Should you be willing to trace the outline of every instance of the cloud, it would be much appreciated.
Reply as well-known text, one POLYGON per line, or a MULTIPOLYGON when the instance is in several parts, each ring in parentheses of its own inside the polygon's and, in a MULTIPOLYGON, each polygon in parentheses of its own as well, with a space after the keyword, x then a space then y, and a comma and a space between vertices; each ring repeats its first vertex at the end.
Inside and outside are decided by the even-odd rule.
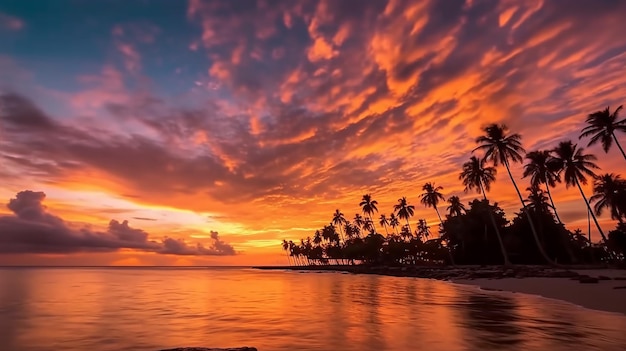
POLYGON ((224 256, 237 254, 233 247, 219 239, 216 232, 211 232, 212 244, 207 247, 199 243, 191 245, 181 239, 165 238, 161 241, 150 240, 148 233, 140 229, 130 227, 128 221, 111 220, 106 231, 99 231, 92 229, 88 226, 74 227, 55 215, 48 213, 43 203, 46 195, 42 192, 35 192, 27 190, 18 193, 15 198, 11 199, 7 207, 12 211, 14 215, 0 216, 0 254, 31 253, 51 253, 56 254, 82 252, 110 252, 126 249, 172 255, 224 256))
POLYGON ((22 29, 26 26, 25 25, 24 21, 19 18, 3 13, 0 12, 0 29, 3 29, 11 31, 17 31, 22 29))
MULTIPOLYGON (((1 100, 13 107, 2 111, 4 158, 11 168, 45 181, 75 188, 83 184, 133 196, 134 201, 219 214, 219 221, 239 228, 242 236, 250 229, 274 228, 281 230, 324 223, 337 206, 347 213, 358 211, 356 203, 362 194, 372 191, 386 213, 401 195, 415 201, 421 183, 430 180, 443 185, 448 193, 467 197, 458 181, 459 167, 467 158, 481 127, 488 122, 504 122, 523 135, 526 149, 547 148, 560 139, 577 137, 586 114, 602 107, 623 104, 626 82, 621 69, 626 63, 625 23, 617 14, 626 10, 623 1, 575 2, 565 7, 549 1, 389 1, 367 1, 355 6, 350 1, 189 1, 185 28, 195 29, 195 37, 168 37, 170 30, 137 30, 125 25, 111 25, 114 43, 132 46, 123 50, 124 70, 108 63, 100 73, 80 76, 85 86, 71 97, 78 114, 96 111, 93 123, 69 123, 72 116, 52 117, 24 95, 8 94, 1 100), (141 75, 140 47, 175 39, 193 47, 195 52, 176 53, 193 57, 179 76, 192 72, 186 83, 194 89, 172 97, 162 92, 171 86, 160 74, 150 78, 160 90, 134 94, 125 84, 129 70, 141 75)), ((516 195, 506 178, 499 178, 491 195, 511 212, 518 210, 516 195)), ((568 204, 573 201, 569 193, 559 187, 553 194, 568 204)), ((417 216, 434 220, 434 212, 420 207, 417 216)), ((617 171, 624 169, 607 160, 600 165, 617 171)), ((521 165, 512 167, 517 180, 521 175, 521 165)), ((175 250, 178 242, 170 240, 170 250, 175 250)))

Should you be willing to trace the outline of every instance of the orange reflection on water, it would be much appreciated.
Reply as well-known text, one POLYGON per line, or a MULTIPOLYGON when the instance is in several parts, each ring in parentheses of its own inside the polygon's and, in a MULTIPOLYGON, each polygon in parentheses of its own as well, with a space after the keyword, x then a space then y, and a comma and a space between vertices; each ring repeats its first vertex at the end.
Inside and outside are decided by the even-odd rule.
POLYGON ((228 347, 250 345, 262 350, 407 350, 422 349, 447 351, 466 350, 563 350, 577 349, 622 350, 626 347, 626 317, 583 309, 564 303, 521 294, 495 293, 433 280, 333 273, 300 273, 231 268, 102 268, 38 269, 0 269, 0 343, 3 351, 76 350, 157 350, 170 347, 193 346, 228 347))

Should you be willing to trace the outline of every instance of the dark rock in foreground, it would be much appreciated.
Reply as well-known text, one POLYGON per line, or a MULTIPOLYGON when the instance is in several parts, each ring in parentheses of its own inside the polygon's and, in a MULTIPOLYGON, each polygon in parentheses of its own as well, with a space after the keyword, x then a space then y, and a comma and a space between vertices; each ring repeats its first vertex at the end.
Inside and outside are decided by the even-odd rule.
POLYGON ((192 347, 184 347, 182 348, 178 348, 162 350, 160 351, 258 351, 256 348, 252 347, 230 348, 212 348, 192 347))

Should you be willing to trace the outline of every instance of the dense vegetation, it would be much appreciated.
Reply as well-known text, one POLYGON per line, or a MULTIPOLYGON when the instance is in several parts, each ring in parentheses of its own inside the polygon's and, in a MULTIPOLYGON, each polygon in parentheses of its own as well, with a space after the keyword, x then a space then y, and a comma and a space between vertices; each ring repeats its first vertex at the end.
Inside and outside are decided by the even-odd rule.
MULTIPOLYGON (((563 141, 550 150, 537 150, 526 153, 521 144, 521 135, 509 132, 505 125, 490 124, 484 128, 484 134, 476 139, 477 146, 472 153, 480 152, 482 157, 474 155, 463 165, 459 177, 467 192, 474 191, 482 196, 465 205, 458 196, 450 196, 446 201, 442 187, 429 182, 423 185, 420 203, 434 209, 439 219, 439 237, 435 238, 425 219, 411 222, 416 209, 405 197, 399 198, 390 215, 379 214, 378 203, 370 194, 364 194, 359 205, 362 211, 350 222, 338 208, 332 216, 330 223, 299 242, 283 240, 282 245, 292 264, 301 265, 370 263, 375 264, 518 264, 593 263, 624 260, 626 250, 626 180, 614 173, 597 174, 596 157, 571 141, 563 141), (567 187, 576 187, 601 237, 601 242, 594 243, 578 229, 573 232, 567 229, 558 214, 550 189, 562 183, 567 187), (498 166, 504 166, 520 200, 520 208, 511 221, 507 219, 503 210, 486 197, 496 179, 498 166), (596 218, 607 210, 612 219, 617 221, 617 228, 605 235, 596 218), (525 193, 521 189, 510 171, 513 163, 524 163, 525 193), (592 180, 594 193, 588 198, 581 187, 592 180)), ((619 120, 620 107, 611 113, 609 108, 590 114, 579 138, 590 138, 587 146, 599 143, 607 154, 615 144, 626 161, 626 156, 616 136, 617 132, 626 133, 626 119, 619 120)))

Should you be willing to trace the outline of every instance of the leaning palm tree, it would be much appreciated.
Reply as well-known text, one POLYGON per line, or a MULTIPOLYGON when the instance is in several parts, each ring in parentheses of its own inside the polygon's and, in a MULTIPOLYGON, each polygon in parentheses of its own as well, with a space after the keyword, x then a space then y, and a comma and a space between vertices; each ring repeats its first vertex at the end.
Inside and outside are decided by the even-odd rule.
POLYGON ((366 194, 362 196, 362 199, 359 205, 360 206, 361 206, 364 214, 368 215, 371 222, 372 222, 373 230, 375 230, 375 227, 372 216, 374 212, 378 212, 377 206, 378 202, 377 201, 372 199, 371 194, 366 194))
POLYGON ((440 186, 437 186, 433 183, 428 182, 423 185, 422 190, 425 192, 420 195, 421 200, 419 201, 425 206, 434 208, 436 212, 441 224, 443 225, 443 221, 438 210, 437 206, 440 200, 445 201, 444 196, 440 192, 444 188, 440 186))
POLYGON ((341 213, 339 209, 336 209, 335 213, 333 215, 332 223, 337 227, 338 227, 343 241, 343 231, 342 226, 348 222, 345 218, 343 213, 341 213))
POLYGON ((604 209, 609 209, 611 214, 611 218, 623 223, 626 216, 626 180, 622 179, 620 175, 608 174, 597 176, 594 182, 594 195, 590 197, 590 202, 595 202, 594 208, 597 215, 601 215, 604 209))
POLYGON ((592 136, 587 146, 593 145, 600 141, 603 149, 607 154, 610 149, 614 140, 625 160, 626 158, 626 154, 622 148, 615 134, 616 131, 626 133, 626 119, 618 120, 618 115, 623 106, 620 106, 611 114, 609 107, 603 110, 597 111, 588 115, 586 122, 588 125, 582 129, 579 139, 590 136, 592 136))
POLYGON ((398 217, 394 214, 396 213, 391 213, 389 220, 389 225, 395 230, 396 234, 399 234, 397 229, 400 225, 398 217))
POLYGON ((524 165, 524 169, 523 178, 530 177, 531 187, 538 187, 542 184, 545 184, 547 194, 556 219, 558 223, 562 223, 556 209, 550 190, 551 187, 555 187, 557 182, 560 182, 560 177, 558 173, 558 162, 553 158, 548 150, 540 150, 530 152, 526 155, 526 159, 528 159, 528 163, 524 165))
MULTIPOLYGON (((521 204, 526 209, 525 203, 521 193, 510 170, 510 163, 522 162, 522 157, 520 153, 525 152, 521 144, 521 135, 516 133, 512 134, 508 134, 508 128, 504 125, 490 124, 484 128, 485 135, 479 137, 475 140, 479 145, 474 151, 479 149, 484 150, 485 154, 484 158, 493 162, 496 168, 500 163, 505 166, 512 183, 518 195, 521 204)), ((544 260, 550 264, 554 264, 545 251, 540 241, 532 219, 528 211, 524 211, 529 222, 531 231, 537 247, 544 260)))
POLYGON ((411 232, 412 232, 409 221, 409 218, 413 216, 414 214, 414 206, 408 204, 406 197, 401 197, 403 198, 398 199, 398 203, 394 206, 394 210, 397 214, 397 217, 401 219, 406 219, 407 225, 410 233, 411 232))
MULTIPOLYGON (((497 172, 495 167, 486 166, 486 160, 472 156, 469 161, 463 164, 463 170, 460 174, 459 178, 465 186, 465 192, 475 189, 478 194, 483 194, 485 202, 488 204, 486 193, 490 188, 491 183, 495 181, 497 172)), ((507 266, 511 265, 498 227, 491 211, 488 211, 493 226, 495 231, 504 261, 504 265, 507 266)))
POLYGON ((459 197, 457 196, 451 196, 448 200, 449 206, 447 207, 447 211, 448 211, 450 216, 459 216, 464 212, 466 211, 464 204, 461 202, 459 197))
POLYGON ((577 186, 586 204, 588 211, 593 219, 600 234, 605 243, 607 239, 599 224, 588 200, 584 193, 581 184, 587 184, 587 176, 596 177, 592 169, 600 169, 594 162, 597 158, 591 154, 584 154, 584 149, 578 147, 570 141, 559 142, 557 147, 553 151, 555 156, 567 187, 575 185, 577 186))
POLYGON ((384 227, 386 235, 388 236, 389 235, 387 227, 389 224, 389 220, 386 216, 385 214, 381 214, 379 220, 379 224, 384 227))

